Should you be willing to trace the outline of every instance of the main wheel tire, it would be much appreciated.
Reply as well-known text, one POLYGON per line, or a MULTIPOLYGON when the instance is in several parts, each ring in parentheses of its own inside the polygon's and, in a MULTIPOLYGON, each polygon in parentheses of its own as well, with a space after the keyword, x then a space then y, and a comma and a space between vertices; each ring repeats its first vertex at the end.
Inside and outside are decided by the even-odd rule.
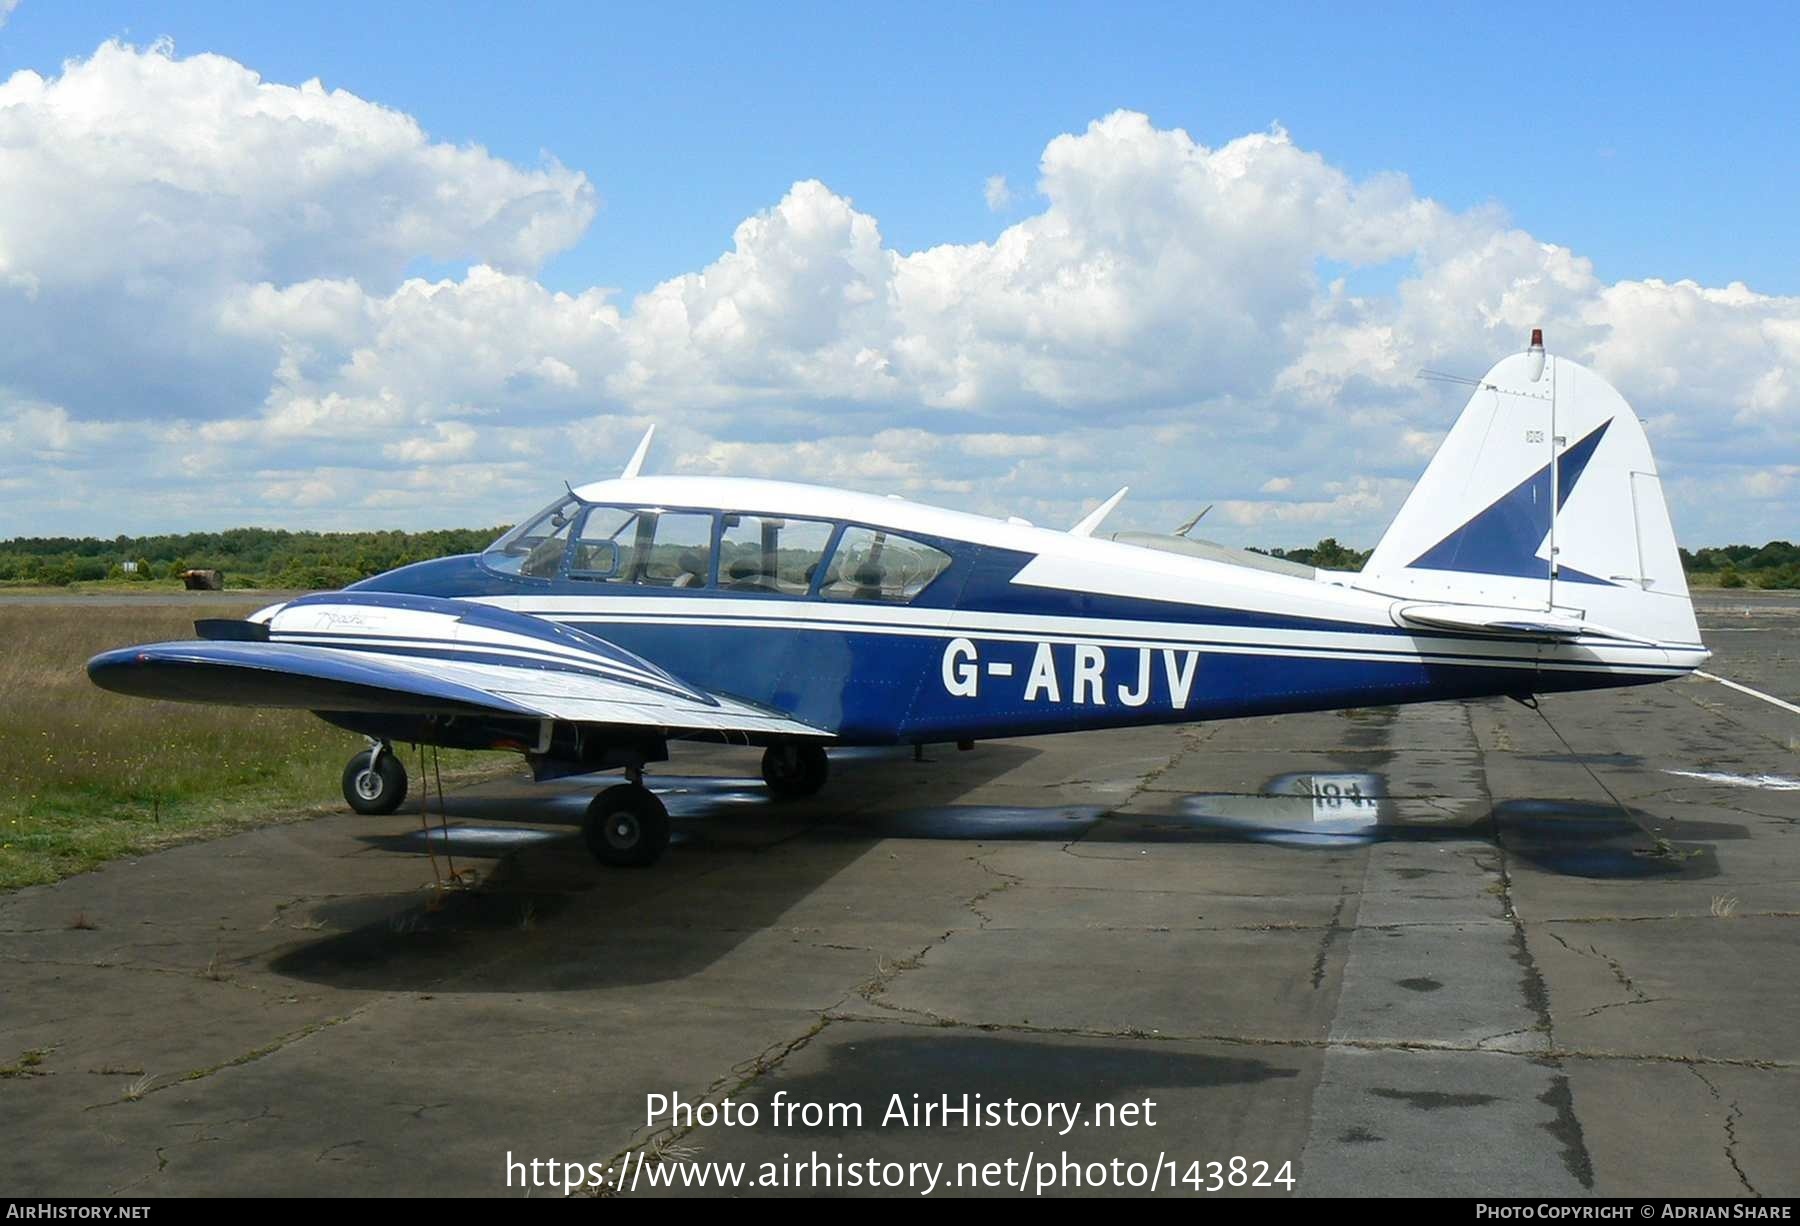
POLYGON ((766 748, 762 761, 762 777, 776 799, 794 799, 814 795, 824 786, 828 775, 828 760, 824 748, 811 744, 784 744, 766 748))
POLYGON ((347 765, 342 776, 342 789, 346 801, 355 812, 365 815, 383 815, 395 812, 405 800, 408 789, 407 773, 399 758, 390 750, 384 749, 371 767, 374 750, 366 750, 353 757, 347 765))
POLYGON ((654 863, 665 852, 670 840, 670 825, 666 808, 655 794, 641 785, 626 783, 609 788, 601 793, 589 805, 582 830, 588 847, 597 860, 610 867, 643 867, 654 863))

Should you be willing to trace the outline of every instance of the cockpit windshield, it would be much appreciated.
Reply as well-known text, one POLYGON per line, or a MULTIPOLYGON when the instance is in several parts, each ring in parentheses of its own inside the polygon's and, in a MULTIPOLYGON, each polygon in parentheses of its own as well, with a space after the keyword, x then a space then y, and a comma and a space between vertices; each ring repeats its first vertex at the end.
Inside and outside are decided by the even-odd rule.
POLYGON ((579 516, 581 501, 570 494, 506 533, 482 554, 482 563, 488 568, 501 573, 540 578, 555 578, 561 567, 571 528, 579 516))
POLYGON ((951 565, 952 557, 943 548, 881 528, 825 519, 731 510, 589 503, 570 493, 500 537, 480 556, 483 567, 500 574, 570 584, 570 591, 605 584, 634 588, 665 588, 823 600, 911 604, 951 565))

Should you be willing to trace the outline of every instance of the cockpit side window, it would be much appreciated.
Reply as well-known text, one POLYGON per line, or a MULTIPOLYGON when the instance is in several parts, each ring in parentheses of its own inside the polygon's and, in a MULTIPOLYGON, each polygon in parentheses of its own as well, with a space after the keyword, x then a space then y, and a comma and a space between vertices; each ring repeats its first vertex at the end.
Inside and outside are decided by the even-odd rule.
POLYGON ((707 512, 680 512, 595 506, 589 510, 573 548, 570 578, 659 587, 704 587, 710 581, 713 517, 707 512))
POLYGON ((909 538, 869 528, 850 525, 844 529, 831 558, 819 594, 827 599, 901 603, 909 603, 950 564, 950 556, 940 550, 909 538))
POLYGON ((482 556, 483 565, 497 572, 539 578, 553 578, 560 572, 571 528, 580 505, 579 500, 568 497, 511 530, 494 543, 482 556))
POLYGON ((725 590, 804 596, 809 592, 835 526, 825 521, 743 513, 726 513, 723 518, 719 551, 719 586, 725 590))
POLYGON ((577 535, 570 560, 570 577, 584 579, 611 579, 620 574, 625 550, 633 540, 637 513, 616 507, 595 506, 587 511, 577 535))

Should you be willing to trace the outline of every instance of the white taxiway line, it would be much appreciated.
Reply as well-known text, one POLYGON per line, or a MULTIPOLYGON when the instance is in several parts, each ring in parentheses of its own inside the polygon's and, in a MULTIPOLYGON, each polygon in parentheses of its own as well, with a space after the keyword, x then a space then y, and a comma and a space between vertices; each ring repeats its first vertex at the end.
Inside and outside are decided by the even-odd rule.
POLYGON ((1698 779, 1707 782, 1782 791, 1800 791, 1800 779, 1783 776, 1763 774, 1750 776, 1719 772, 1665 769, 1664 773, 1678 776, 1698 779))
POLYGON ((1800 715, 1800 706, 1796 705, 1728 679, 1700 670, 1695 670, 1695 675, 1711 680, 1771 704, 1796 715, 1800 715))

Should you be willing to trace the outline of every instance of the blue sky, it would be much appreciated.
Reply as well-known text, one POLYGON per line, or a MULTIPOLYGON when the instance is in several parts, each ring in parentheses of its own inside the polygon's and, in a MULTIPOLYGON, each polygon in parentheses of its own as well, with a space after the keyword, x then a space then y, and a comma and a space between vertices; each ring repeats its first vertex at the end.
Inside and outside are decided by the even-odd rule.
POLYGON ((1531 234, 1581 250, 1604 276, 1746 282, 1763 293, 1800 293, 1800 150, 1800 17, 1790 5, 1662 5, 736 4, 669 5, 381 3, 242 4, 24 1, 0 34, 0 75, 25 66, 45 72, 113 37, 144 44, 168 35, 179 54, 216 50, 286 84, 313 78, 414 115, 438 141, 477 142, 510 161, 532 165, 545 150, 594 179, 604 208, 585 240, 543 270, 559 289, 601 284, 636 292, 715 257, 730 229, 799 179, 817 177, 879 219, 887 242, 902 251, 993 236, 1005 219, 987 210, 980 185, 995 172, 1029 190, 1044 141, 1118 108, 1139 110, 1210 145, 1277 123, 1354 175, 1403 170, 1421 193, 1458 208, 1494 200, 1531 234))
POLYGON ((1477 375, 1543 325, 1554 349, 1614 381, 1647 421, 1682 541, 1691 545, 1800 536, 1799 19, 1785 6, 1165 5, 585 5, 0 2, 0 535, 171 531, 252 523, 299 527, 441 526, 514 520, 562 484, 614 470, 646 423, 660 425, 657 467, 852 485, 990 513, 1063 523, 1130 482, 1117 527, 1170 528, 1212 502, 1211 531, 1234 544, 1374 543, 1462 403, 1455 384, 1419 382, 1420 367, 1477 375))

